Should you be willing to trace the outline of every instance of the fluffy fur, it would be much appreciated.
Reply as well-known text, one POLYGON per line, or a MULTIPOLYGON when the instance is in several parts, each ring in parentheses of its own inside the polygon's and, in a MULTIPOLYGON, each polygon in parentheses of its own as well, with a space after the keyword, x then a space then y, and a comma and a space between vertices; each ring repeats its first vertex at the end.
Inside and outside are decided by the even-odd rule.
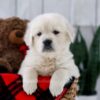
POLYGON ((29 47, 29 49, 27 52, 27 54, 23 62, 20 71, 19 69, 19 74, 21 74, 23 78, 23 88, 27 94, 32 94, 37 88, 37 79, 38 75, 47 76, 47 75, 51 75, 52 76, 51 79, 50 86, 49 88, 53 96, 56 96, 60 94, 61 93, 66 82, 70 82, 69 81, 73 76, 76 78, 80 77, 79 76, 79 72, 73 60, 73 56, 69 49, 71 41, 72 43, 74 39, 74 35, 75 35, 71 26, 65 18, 61 15, 53 13, 48 13, 50 14, 44 14, 37 17, 30 22, 27 28, 27 30, 24 39, 26 43, 29 47), (49 43, 48 41, 49 39, 49 43), (51 44, 50 42, 51 40, 51 44))

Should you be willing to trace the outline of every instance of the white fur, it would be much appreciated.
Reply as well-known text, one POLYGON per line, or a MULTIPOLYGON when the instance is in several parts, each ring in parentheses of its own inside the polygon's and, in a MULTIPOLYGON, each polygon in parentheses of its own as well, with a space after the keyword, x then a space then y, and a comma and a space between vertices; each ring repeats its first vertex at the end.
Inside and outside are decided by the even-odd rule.
POLYGON ((77 67, 74 63, 73 59, 73 55, 71 53, 69 49, 70 43, 73 42, 74 38, 74 34, 73 30, 71 26, 66 19, 62 16, 58 14, 48 13, 50 14, 44 14, 37 17, 30 22, 27 28, 27 30, 24 39, 26 43, 29 47, 29 49, 25 58, 23 62, 20 71, 19 69, 19 74, 21 74, 23 78, 23 87, 26 93, 28 94, 32 94, 37 88, 37 79, 38 75, 47 76, 45 75, 50 75, 52 76, 50 84, 50 90, 52 94, 52 95, 56 96, 60 94, 61 93, 66 82, 68 82, 72 77, 73 76, 77 78, 79 77, 79 72, 77 67), (46 39, 51 39, 53 43, 52 44, 54 51, 50 52, 43 52, 43 41, 46 39), (58 35, 54 35, 52 30, 57 30, 61 32, 58 35), (42 34, 39 38, 37 35, 38 32, 42 32, 42 34))

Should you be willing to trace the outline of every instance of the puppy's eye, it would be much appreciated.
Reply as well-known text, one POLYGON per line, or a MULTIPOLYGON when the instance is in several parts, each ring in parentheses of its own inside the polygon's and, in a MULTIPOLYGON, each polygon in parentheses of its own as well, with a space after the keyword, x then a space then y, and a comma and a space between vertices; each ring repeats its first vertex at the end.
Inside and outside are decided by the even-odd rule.
POLYGON ((60 33, 59 31, 55 30, 52 32, 56 35, 60 33))
POLYGON ((36 34, 38 35, 36 36, 41 36, 43 34, 40 32, 36 34))

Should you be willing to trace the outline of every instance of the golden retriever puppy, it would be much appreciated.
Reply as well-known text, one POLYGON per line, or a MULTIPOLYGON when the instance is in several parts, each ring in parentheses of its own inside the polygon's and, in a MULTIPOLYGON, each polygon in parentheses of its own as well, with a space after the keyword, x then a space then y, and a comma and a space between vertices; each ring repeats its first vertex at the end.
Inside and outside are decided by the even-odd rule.
POLYGON ((49 13, 47 14, 40 15, 31 21, 28 26, 27 29, 24 39, 26 43, 29 47, 29 49, 25 58, 22 63, 21 67, 19 71, 19 74, 21 74, 23 79, 23 87, 24 91, 28 94, 32 94, 37 89, 38 75, 46 76, 50 75, 51 77, 50 85, 49 89, 53 96, 56 96, 60 94, 63 90, 63 88, 67 81, 68 83, 72 77, 78 78, 79 76, 79 72, 77 67, 74 62, 72 53, 70 51, 70 45, 72 41, 73 43, 74 37, 75 35, 71 26, 68 22, 62 15, 54 13, 49 13))

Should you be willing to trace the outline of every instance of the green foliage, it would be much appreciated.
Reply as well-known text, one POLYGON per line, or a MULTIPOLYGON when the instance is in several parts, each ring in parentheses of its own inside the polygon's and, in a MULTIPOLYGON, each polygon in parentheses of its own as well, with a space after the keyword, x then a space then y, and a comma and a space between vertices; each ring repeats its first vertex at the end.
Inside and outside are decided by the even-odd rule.
POLYGON ((100 28, 99 26, 94 36, 94 38, 91 45, 89 52, 88 54, 88 52, 85 41, 81 33, 79 27, 77 33, 75 40, 75 41, 71 46, 71 50, 74 55, 75 62, 76 64, 79 68, 81 75, 79 83, 80 89, 79 94, 82 95, 91 95, 96 94, 96 93, 95 89, 98 77, 100 73, 100 28))
POLYGON ((81 68, 81 64, 83 64, 83 67, 86 68, 87 66, 86 67, 88 60, 88 52, 86 44, 84 39, 81 33, 79 27, 78 29, 74 43, 71 45, 71 50, 74 55, 75 62, 78 67, 79 67, 80 71, 84 68, 81 68))
POLYGON ((84 89, 82 94, 89 94, 89 95, 97 93, 95 91, 95 89, 98 77, 100 73, 100 28, 99 26, 95 34, 91 47, 90 46, 89 57, 88 68, 86 72, 85 73, 84 81, 85 79, 84 84, 84 89))
POLYGON ((86 71, 88 60, 88 52, 85 41, 81 33, 79 28, 78 28, 75 40, 74 42, 71 46, 71 50, 74 55, 75 63, 78 67, 80 71, 81 75, 79 83, 80 89, 80 94, 83 89, 83 84, 84 80, 83 80, 85 69, 86 71))

